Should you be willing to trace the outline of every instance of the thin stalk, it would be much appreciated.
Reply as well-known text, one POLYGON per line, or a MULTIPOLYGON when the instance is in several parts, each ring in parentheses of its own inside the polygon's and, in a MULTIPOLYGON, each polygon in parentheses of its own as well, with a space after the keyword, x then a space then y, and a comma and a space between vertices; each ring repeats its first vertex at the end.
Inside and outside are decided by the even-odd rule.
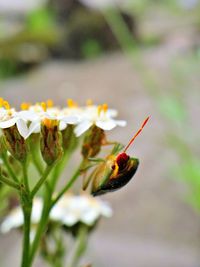
POLYGON ((71 155, 72 155, 72 151, 66 151, 62 159, 56 166, 54 171, 52 175, 51 183, 52 191, 55 188, 57 181, 67 164, 69 160, 71 155))
POLYGON ((29 261, 30 243, 30 235, 31 219, 32 203, 28 203, 30 204, 23 204, 25 205, 23 209, 24 219, 24 228, 23 235, 24 233, 23 243, 23 247, 22 258, 21 267, 29 267, 31 266, 29 261))
POLYGON ((81 171, 82 161, 80 165, 78 168, 75 172, 74 174, 68 182, 64 187, 59 193, 56 198, 52 201, 51 207, 53 207, 59 200, 71 187, 77 179, 79 176, 81 171))
POLYGON ((36 169, 41 176, 44 170, 44 166, 40 152, 40 138, 36 138, 36 135, 35 137, 29 138, 28 141, 29 145, 32 158, 33 163, 36 168, 36 169))
POLYGON ((82 164, 83 163, 81 163, 79 168, 76 171, 68 183, 64 188, 59 194, 56 198, 55 200, 51 201, 52 194, 47 190, 45 192, 45 196, 43 209, 41 218, 32 246, 29 260, 30 260, 31 264, 33 261, 39 245, 39 243, 43 234, 48 221, 48 217, 50 212, 52 208, 56 203, 69 188, 71 187, 78 177, 79 176, 82 164))
POLYGON ((52 169, 54 165, 55 164, 48 166, 47 166, 45 171, 44 172, 44 173, 37 183, 33 189, 31 193, 31 197, 33 198, 40 188, 47 178, 52 169))
POLYGON ((136 43, 131 34, 126 24, 118 10, 114 8, 109 8, 111 9, 104 10, 102 11, 105 18, 112 31, 123 51, 123 52, 129 56, 130 56, 130 53, 132 53, 134 48, 137 49, 137 47, 136 43))
POLYGON ((63 235, 60 231, 59 236, 56 236, 56 233, 53 234, 53 236, 55 244, 55 251, 52 253, 51 262, 52 267, 62 267, 63 265, 63 263, 64 259, 63 259, 65 254, 63 240, 63 235))
POLYGON ((76 241, 75 246, 75 248, 70 261, 67 267, 77 267, 80 260, 80 259, 84 253, 86 249, 87 241, 88 231, 87 227, 83 225, 83 226, 80 227, 76 241))
POLYGON ((37 170, 40 175, 43 173, 43 169, 44 171, 43 165, 37 153, 37 150, 34 148, 31 149, 32 159, 34 164, 37 170))
POLYGON ((19 181, 17 177, 13 171, 8 160, 7 155, 3 154, 2 157, 2 161, 3 159, 4 164, 6 167, 9 174, 13 180, 17 183, 19 183, 19 181))
POLYGON ((45 187, 44 189, 45 191, 43 205, 44 205, 43 208, 41 217, 40 221, 38 225, 37 231, 31 248, 29 260, 31 265, 34 259, 36 253, 38 249, 40 241, 45 230, 45 226, 47 225, 48 218, 50 210, 51 196, 50 192, 45 187))
POLYGON ((4 183, 9 186, 18 190, 20 190, 20 185, 17 183, 12 181, 5 177, 1 174, 0 176, 0 180, 3 184, 4 183))
POLYGON ((30 192, 29 183, 28 179, 27 168, 27 161, 23 163, 22 162, 23 177, 24 184, 26 189, 29 194, 30 192))

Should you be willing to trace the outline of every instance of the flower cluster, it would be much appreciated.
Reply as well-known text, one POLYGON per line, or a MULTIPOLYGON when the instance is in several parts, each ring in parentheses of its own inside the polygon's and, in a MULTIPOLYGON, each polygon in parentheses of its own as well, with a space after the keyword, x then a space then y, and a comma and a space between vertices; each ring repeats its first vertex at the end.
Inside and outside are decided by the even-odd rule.
MULTIPOLYGON (((111 217, 112 213, 112 210, 108 204, 100 199, 94 198, 89 195, 83 194, 84 195, 79 195, 65 194, 57 203, 50 212, 49 219, 52 222, 57 222, 61 225, 68 227, 72 227, 78 223, 81 223, 89 227, 91 227, 99 220, 101 216, 107 217, 111 217)), ((12 210, 10 214, 5 218, 0 227, 0 231, 3 233, 6 233, 13 229, 22 227, 24 222, 23 213, 21 207, 17 207, 12 210)), ((33 228, 34 233, 34 225, 37 225, 39 222, 42 214, 43 202, 42 198, 36 197, 33 202, 31 221, 33 228)))
POLYGON ((14 228, 23 228, 24 239, 21 267, 32 266, 38 248, 42 249, 40 254, 48 261, 52 261, 53 265, 56 256, 60 262, 63 254, 63 239, 61 230, 65 229, 81 242, 75 251, 73 262, 70 266, 75 266, 74 262, 78 262, 81 255, 80 250, 83 246, 88 234, 96 225, 101 216, 110 217, 112 212, 109 206, 100 200, 86 194, 77 196, 69 194, 78 178, 82 176, 83 183, 82 187, 83 191, 88 188, 91 195, 96 196, 115 191, 126 185, 136 173, 139 164, 139 160, 128 155, 127 150, 141 132, 149 119, 148 116, 125 148, 120 143, 107 140, 106 132, 118 126, 125 126, 127 122, 116 119, 118 111, 108 108, 107 104, 97 106, 93 104, 91 100, 87 100, 87 105, 81 107, 71 99, 67 99, 67 105, 63 108, 55 106, 52 100, 36 104, 22 103, 19 111, 12 108, 6 100, 0 97, 0 158, 2 162, 0 172, 0 183, 14 189, 17 194, 21 206, 12 210, 0 226, 0 231, 5 233, 14 228), (80 162, 70 177, 66 177, 63 181, 63 187, 59 189, 58 182, 75 149, 80 149, 82 156, 80 162), (110 153, 103 156, 97 157, 104 145, 111 145, 110 153), (78 138, 83 134, 84 138, 78 138), (49 246, 49 238, 52 242, 49 246))
POLYGON ((87 105, 84 107, 79 107, 78 104, 71 99, 67 99, 67 106, 61 109, 61 108, 54 106, 52 99, 45 102, 39 103, 32 105, 29 103, 21 103, 21 110, 17 111, 13 108, 11 108, 8 102, 1 98, 0 99, 0 129, 6 129, 16 125, 17 128, 21 136, 26 139, 33 133, 39 133, 41 130, 41 126, 44 125, 49 128, 57 125, 60 131, 63 131, 69 125, 75 125, 75 133, 77 137, 78 137, 88 130, 93 124, 100 128, 104 130, 111 130, 117 126, 125 126, 127 122, 119 120, 114 120, 117 115, 116 110, 108 109, 108 106, 105 104, 97 106, 93 104, 91 100, 87 100, 87 105))

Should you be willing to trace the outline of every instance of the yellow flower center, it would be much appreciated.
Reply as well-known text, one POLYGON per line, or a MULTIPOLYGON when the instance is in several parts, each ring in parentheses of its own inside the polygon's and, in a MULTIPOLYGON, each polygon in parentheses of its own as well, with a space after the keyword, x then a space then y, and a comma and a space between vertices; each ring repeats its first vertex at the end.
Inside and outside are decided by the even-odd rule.
POLYGON ((71 99, 67 99, 67 104, 69 108, 77 108, 78 107, 78 103, 71 99))
POLYGON ((24 101, 21 105, 21 110, 28 110, 31 105, 31 103, 25 102, 24 101))
POLYGON ((46 102, 46 104, 48 108, 52 108, 54 105, 53 100, 52 99, 48 99, 46 102))
POLYGON ((6 110, 10 110, 10 104, 8 103, 9 102, 4 100, 3 102, 3 106, 6 110))
POLYGON ((101 112, 102 112, 106 113, 108 109, 108 105, 106 104, 102 104, 104 105, 99 105, 97 109, 98 116, 102 115, 101 114, 101 112))
POLYGON ((58 126, 58 121, 56 120, 54 120, 46 118, 43 120, 43 125, 44 125, 48 128, 55 128, 53 127, 58 126))
POLYGON ((93 106, 93 102, 92 99, 88 99, 86 102, 86 105, 90 107, 91 106, 93 106))
POLYGON ((0 98, 0 106, 1 108, 5 108, 7 111, 7 115, 11 116, 12 114, 12 112, 9 102, 4 100, 3 98, 0 98))
POLYGON ((0 98, 0 107, 3 107, 3 102, 4 102, 3 98, 0 98))
POLYGON ((46 113, 47 110, 47 104, 45 102, 41 102, 40 104, 42 108, 46 113))
POLYGON ((103 108, 104 113, 106 113, 108 109, 108 105, 106 103, 102 105, 102 110, 103 108))

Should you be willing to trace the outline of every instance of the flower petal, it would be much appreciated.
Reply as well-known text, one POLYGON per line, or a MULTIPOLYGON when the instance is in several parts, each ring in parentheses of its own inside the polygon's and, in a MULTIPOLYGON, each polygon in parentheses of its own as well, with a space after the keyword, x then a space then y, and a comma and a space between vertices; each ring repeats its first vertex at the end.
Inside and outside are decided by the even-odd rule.
POLYGON ((27 125, 25 121, 21 119, 18 119, 16 123, 17 127, 18 130, 21 136, 25 139, 26 139, 26 137, 28 134, 28 129, 27 125))
POLYGON ((77 137, 78 137, 88 130, 92 125, 93 123, 90 121, 84 121, 80 123, 75 129, 75 133, 77 137))
POLYGON ((3 233, 7 233, 8 232, 14 228, 17 228, 22 226, 24 221, 23 216, 23 214, 21 208, 17 207, 19 208, 17 208, 10 213, 10 215, 8 215, 2 223, 0 227, 0 231, 3 233))
POLYGON ((30 110, 23 110, 25 111, 21 111, 17 113, 17 116, 22 119, 26 121, 31 121, 38 120, 39 118, 38 113, 37 115, 34 111, 30 110))
POLYGON ((5 121, 1 121, 0 124, 0 128, 4 129, 7 128, 11 127, 17 122, 18 118, 16 117, 14 117, 5 121))
POLYGON ((106 217, 111 217, 113 214, 112 208, 105 202, 102 202, 101 200, 100 204, 101 210, 101 214, 106 217))
POLYGON ((81 218, 80 218, 83 223, 85 223, 85 224, 90 226, 94 224, 96 220, 100 217, 99 211, 96 209, 91 207, 87 210, 86 210, 84 214, 83 213, 81 218))
POLYGON ((72 226, 78 222, 79 220, 78 216, 75 214, 69 212, 62 220, 63 224, 70 227, 71 226, 72 226))
POLYGON ((116 117, 118 115, 118 111, 114 109, 108 109, 106 113, 107 116, 110 117, 116 117))
POLYGON ((63 121, 60 121, 59 126, 59 130, 62 131, 65 129, 66 129, 67 125, 68 124, 63 121))
POLYGON ((96 126, 104 130, 111 130, 117 126, 116 122, 114 122, 116 121, 111 119, 109 120, 104 121, 100 120, 96 121, 96 126))
POLYGON ((115 120, 115 121, 118 126, 125 127, 127 124, 127 122, 123 120, 115 120))
POLYGON ((40 121, 35 121, 31 122, 30 126, 29 126, 27 135, 25 139, 26 139, 33 133, 39 133, 40 131, 41 126, 40 121))
POLYGON ((63 121, 68 124, 76 124, 80 121, 79 120, 78 116, 65 116, 67 117, 63 117, 62 120, 63 121))

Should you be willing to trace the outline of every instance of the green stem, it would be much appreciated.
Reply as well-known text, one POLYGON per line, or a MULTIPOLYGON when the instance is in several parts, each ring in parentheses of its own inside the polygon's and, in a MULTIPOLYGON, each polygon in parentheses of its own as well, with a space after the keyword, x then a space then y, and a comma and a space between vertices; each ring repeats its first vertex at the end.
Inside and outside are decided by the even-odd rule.
MULTIPOLYGON (((23 243, 23 247, 22 258, 21 267, 29 267, 31 266, 29 261, 30 239, 30 234, 31 220, 32 202, 31 202, 27 204, 24 204, 23 210, 24 218, 24 228, 23 235, 24 233, 23 243)), ((23 206, 23 203, 22 204, 23 206)))
POLYGON ((46 167, 46 169, 44 173, 37 183, 33 189, 31 193, 31 197, 33 198, 40 188, 47 178, 50 172, 54 166, 54 164, 51 165, 46 167))
POLYGON ((40 140, 39 136, 35 135, 36 136, 30 136, 27 141, 29 144, 29 146, 32 158, 33 163, 37 170, 41 176, 44 171, 44 163, 41 156, 40 147, 40 140))
POLYGON ((64 169, 67 164, 68 160, 69 161, 71 154, 72 156, 72 152, 71 150, 69 151, 65 151, 64 155, 62 159, 56 166, 52 176, 51 183, 52 191, 55 188, 57 181, 64 169))
POLYGON ((46 224, 47 224, 49 214, 50 210, 51 196, 48 190, 45 190, 44 200, 44 204, 40 221, 38 225, 38 228, 32 245, 29 260, 31 265, 33 261, 39 245, 41 239, 43 234, 44 234, 46 224))
POLYGON ((27 168, 27 162, 23 162, 25 163, 22 163, 23 177, 25 187, 28 193, 30 193, 29 183, 28 179, 27 168))
POLYGON ((6 183, 5 184, 18 190, 20 190, 20 185, 17 183, 12 181, 5 177, 1 174, 0 176, 0 180, 2 183, 6 183))
POLYGON ((65 250, 64 249, 65 247, 63 243, 63 234, 60 232, 58 237, 55 232, 53 236, 53 233, 52 236, 54 237, 55 247, 55 251, 53 253, 51 261, 52 267, 61 267, 63 266, 63 262, 65 254, 65 250))
POLYGON ((4 163, 4 164, 6 167, 9 174, 13 180, 17 183, 19 183, 19 181, 17 177, 13 171, 10 165, 6 154, 4 154, 2 155, 2 159, 4 163))
POLYGON ((81 171, 82 161, 80 165, 74 174, 68 182, 64 187, 59 193, 56 198, 52 201, 51 207, 53 207, 59 200, 70 188, 79 176, 81 171))
POLYGON ((39 224, 38 227, 36 235, 32 245, 31 251, 30 258, 29 257, 30 262, 33 262, 34 258, 38 248, 39 244, 40 241, 45 229, 45 227, 48 221, 48 218, 50 211, 52 208, 60 198, 72 185, 76 180, 80 173, 80 168, 81 170, 82 162, 80 166, 77 170, 68 183, 56 198, 56 199, 51 202, 52 192, 49 192, 47 189, 45 192, 45 196, 43 209, 41 219, 39 224))
POLYGON ((119 43, 125 54, 131 55, 129 53, 133 51, 133 48, 137 48, 136 43, 133 38, 126 24, 118 10, 114 8, 106 10, 105 11, 104 9, 103 14, 112 31, 119 43))
POLYGON ((39 156, 41 156, 37 154, 37 150, 34 148, 32 148, 31 151, 33 162, 39 174, 42 174, 44 169, 43 167, 44 167, 39 156))
POLYGON ((77 267, 78 263, 79 263, 80 259, 84 253, 85 252, 87 243, 88 229, 85 225, 84 225, 80 227, 76 241, 75 248, 73 254, 69 263, 67 267, 77 267))

